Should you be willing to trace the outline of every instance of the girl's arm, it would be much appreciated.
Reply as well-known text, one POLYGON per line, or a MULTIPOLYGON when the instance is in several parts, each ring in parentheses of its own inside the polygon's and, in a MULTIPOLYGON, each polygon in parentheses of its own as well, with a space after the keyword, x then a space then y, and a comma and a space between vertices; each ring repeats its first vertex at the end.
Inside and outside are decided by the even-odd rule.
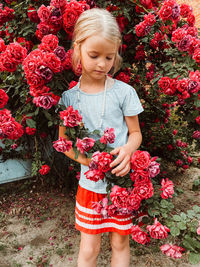
POLYGON ((128 128, 129 135, 127 143, 123 146, 115 148, 115 149, 110 152, 113 155, 117 155, 117 158, 112 162, 110 166, 113 167, 118 166, 112 170, 112 173, 116 175, 117 176, 123 176, 127 174, 130 170, 130 160, 132 155, 139 147, 142 141, 142 136, 139 124, 138 116, 125 116, 125 118, 128 128))
MULTIPOLYGON (((89 166, 90 159, 88 158, 83 154, 79 153, 79 155, 77 159, 75 159, 75 152, 73 151, 73 147, 71 150, 67 152, 67 151, 63 153, 66 155, 66 156, 80 163, 81 164, 88 166, 89 166)), ((60 126, 59 127, 59 137, 62 137, 67 139, 68 140, 69 140, 68 136, 65 135, 66 129, 66 127, 60 126)))

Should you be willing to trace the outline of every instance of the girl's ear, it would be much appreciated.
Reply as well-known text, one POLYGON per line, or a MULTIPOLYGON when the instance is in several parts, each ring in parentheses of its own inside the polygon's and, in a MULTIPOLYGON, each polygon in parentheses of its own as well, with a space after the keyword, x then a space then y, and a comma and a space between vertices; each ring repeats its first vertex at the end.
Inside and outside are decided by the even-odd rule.
POLYGON ((79 56, 80 58, 80 44, 77 44, 75 41, 74 43, 74 52, 78 58, 79 56))

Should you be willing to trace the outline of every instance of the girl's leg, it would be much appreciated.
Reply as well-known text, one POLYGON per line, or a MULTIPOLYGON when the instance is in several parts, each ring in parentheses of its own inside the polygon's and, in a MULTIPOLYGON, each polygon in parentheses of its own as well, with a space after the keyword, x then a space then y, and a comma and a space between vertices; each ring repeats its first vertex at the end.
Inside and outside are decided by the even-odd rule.
POLYGON ((81 232, 81 236, 80 247, 78 258, 78 267, 95 267, 96 265, 96 260, 100 250, 101 240, 101 234, 91 235, 93 234, 88 234, 81 232))
POLYGON ((110 235, 110 239, 112 250, 111 267, 129 267, 130 261, 130 252, 129 239, 129 235, 121 235, 115 232, 111 232, 110 235))

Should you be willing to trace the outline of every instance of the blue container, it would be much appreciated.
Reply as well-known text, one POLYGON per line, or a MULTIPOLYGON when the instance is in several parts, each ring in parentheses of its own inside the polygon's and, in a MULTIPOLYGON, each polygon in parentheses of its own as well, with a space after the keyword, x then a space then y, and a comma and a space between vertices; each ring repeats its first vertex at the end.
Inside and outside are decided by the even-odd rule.
MULTIPOLYGON (((30 159, 26 160, 18 159, 9 159, 3 162, 2 160, 2 156, 0 156, 0 184, 1 184, 22 179, 31 177, 31 161, 30 159)), ((0 142, 1 147, 3 147, 3 144, 0 142)), ((17 149, 20 150, 20 148, 17 149)))

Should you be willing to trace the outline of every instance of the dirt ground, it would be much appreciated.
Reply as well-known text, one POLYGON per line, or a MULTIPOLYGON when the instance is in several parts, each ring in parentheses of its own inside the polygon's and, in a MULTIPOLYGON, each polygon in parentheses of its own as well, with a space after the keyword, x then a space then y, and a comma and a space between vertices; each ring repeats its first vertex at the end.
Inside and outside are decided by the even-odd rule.
MULTIPOLYGON (((76 267, 76 263, 79 249, 80 234, 74 227, 74 213, 75 197, 74 193, 68 194, 61 193, 60 190, 52 190, 46 191, 36 186, 30 187, 24 186, 24 190, 11 190, 8 194, 3 192, 7 186, 15 188, 15 183, 0 186, 0 267, 28 267, 32 266, 39 267, 76 267)), ((190 265, 188 262, 188 255, 186 254, 180 259, 171 259, 164 255, 157 249, 150 245, 149 247, 137 245, 131 241, 131 267, 179 267, 200 266, 200 263, 196 265, 190 265)), ((200 175, 200 169, 196 168, 192 168, 172 179, 178 187, 183 189, 183 193, 174 200, 177 206, 183 211, 190 209, 193 204, 200 205, 200 195, 198 191, 191 191, 193 180, 197 179, 200 175)), ((101 252, 98 259, 98 267, 108 267, 110 262, 111 250, 110 248, 108 234, 103 234, 102 241, 101 252)), ((20 184, 26 183, 21 181, 20 184)))

